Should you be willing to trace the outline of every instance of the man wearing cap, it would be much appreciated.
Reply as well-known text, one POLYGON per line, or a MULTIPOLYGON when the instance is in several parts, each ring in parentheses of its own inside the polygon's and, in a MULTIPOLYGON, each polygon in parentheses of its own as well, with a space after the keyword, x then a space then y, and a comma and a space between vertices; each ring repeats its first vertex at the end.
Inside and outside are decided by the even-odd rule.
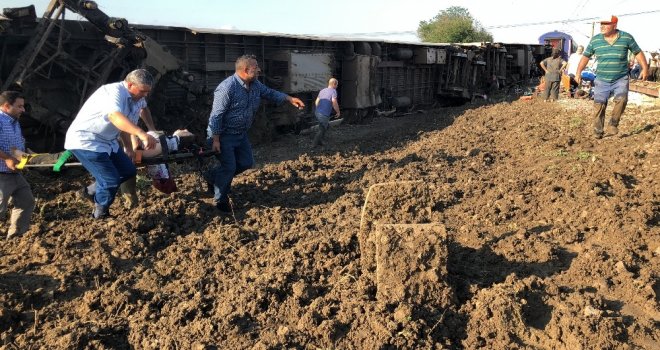
POLYGON ((545 82, 546 86, 544 91, 542 93, 542 97, 547 103, 549 96, 551 101, 556 101, 558 98, 559 91, 562 72, 565 69, 567 62, 561 58, 561 50, 558 48, 553 48, 551 57, 546 58, 540 63, 540 67, 545 71, 545 82))
POLYGON ((597 56, 598 63, 593 94, 595 104, 594 125, 595 138, 603 137, 605 113, 609 96, 613 95, 614 106, 609 124, 607 128, 607 134, 613 135, 618 133, 618 124, 627 104, 629 84, 628 69, 628 51, 631 51, 641 66, 640 80, 646 79, 648 72, 648 65, 644 54, 633 37, 628 33, 617 29, 618 19, 615 15, 600 20, 600 29, 601 33, 594 36, 589 43, 578 66, 576 77, 576 81, 580 83, 582 72, 593 55, 597 56))

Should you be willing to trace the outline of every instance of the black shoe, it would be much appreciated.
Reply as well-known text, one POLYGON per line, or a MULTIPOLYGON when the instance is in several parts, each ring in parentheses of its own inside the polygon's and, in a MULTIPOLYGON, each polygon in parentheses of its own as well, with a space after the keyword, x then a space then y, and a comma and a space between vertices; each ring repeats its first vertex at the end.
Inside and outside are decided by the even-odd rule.
POLYGON ((216 208, 220 210, 221 212, 226 213, 231 213, 232 211, 231 205, 228 200, 224 200, 226 201, 221 201, 216 203, 216 208))

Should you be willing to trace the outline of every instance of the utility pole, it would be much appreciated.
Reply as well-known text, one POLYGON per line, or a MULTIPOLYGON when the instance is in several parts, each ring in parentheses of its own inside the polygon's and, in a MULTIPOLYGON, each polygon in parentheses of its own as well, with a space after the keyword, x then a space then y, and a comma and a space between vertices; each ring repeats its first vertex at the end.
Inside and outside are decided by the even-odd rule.
POLYGON ((594 35, 595 27, 595 23, 597 22, 592 22, 592 28, 591 37, 595 36, 594 35))

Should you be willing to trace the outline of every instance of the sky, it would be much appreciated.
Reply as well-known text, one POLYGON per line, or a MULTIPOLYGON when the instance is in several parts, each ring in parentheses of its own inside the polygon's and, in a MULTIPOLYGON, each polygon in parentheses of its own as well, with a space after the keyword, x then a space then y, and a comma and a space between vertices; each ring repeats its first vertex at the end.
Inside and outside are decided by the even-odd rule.
MULTIPOLYGON (((421 21, 429 21, 442 10, 452 6, 462 6, 493 35, 496 42, 511 43, 538 43, 538 37, 545 33, 556 30, 569 33, 577 44, 586 45, 594 29, 598 34, 599 26, 592 26, 595 20, 604 16, 619 15, 618 28, 633 35, 642 49, 646 51, 660 50, 660 36, 657 29, 660 22, 660 1, 605 0, 556 0, 552 1, 520 0, 335 0, 328 1, 272 0, 191 0, 186 2, 170 0, 96 0, 100 8, 110 16, 127 18, 129 23, 180 26, 195 28, 232 29, 238 30, 277 33, 351 37, 371 37, 399 41, 418 41, 415 33, 421 21)), ((49 0, 2 0, 2 7, 17 7, 35 4, 38 17, 44 13, 49 0)), ((66 18, 75 19, 76 15, 69 14, 66 18)))

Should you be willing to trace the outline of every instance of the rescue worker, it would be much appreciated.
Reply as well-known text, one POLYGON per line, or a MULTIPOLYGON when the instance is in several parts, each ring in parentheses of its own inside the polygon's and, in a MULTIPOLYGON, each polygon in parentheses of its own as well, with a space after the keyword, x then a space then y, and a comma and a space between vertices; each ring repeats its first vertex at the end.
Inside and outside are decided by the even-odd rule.
POLYGON ((252 167, 254 163, 251 145, 247 133, 253 123, 255 115, 260 105, 262 98, 281 104, 286 101, 301 110, 306 105, 299 99, 267 87, 257 79, 261 70, 254 55, 243 55, 236 60, 235 67, 235 73, 221 82, 214 91, 214 98, 207 131, 207 142, 211 145, 211 149, 218 153, 220 165, 210 171, 209 176, 214 188, 214 199, 216 207, 222 212, 231 212, 231 206, 228 195, 231 189, 231 184, 235 176, 252 167))
POLYGON ((334 78, 331 78, 328 83, 328 87, 321 90, 315 101, 316 110, 315 115, 319 123, 318 127, 319 127, 318 131, 313 141, 313 146, 320 146, 329 127, 329 122, 333 109, 337 117, 341 115, 337 98, 337 92, 338 80, 334 78))
POLYGON ((628 51, 631 51, 641 66, 640 80, 645 80, 648 73, 648 65, 644 54, 631 34, 617 29, 618 21, 617 16, 610 16, 600 21, 600 29, 601 33, 596 35, 592 38, 584 52, 579 64, 576 76, 576 81, 581 84, 582 72, 594 54, 598 57, 593 93, 593 97, 595 105, 593 126, 595 138, 599 139, 603 137, 606 131, 608 135, 614 135, 618 133, 618 125, 627 105, 629 85, 628 66, 628 51), (604 129, 605 114, 608 100, 613 93, 614 106, 607 130, 604 129))
POLYGON ((131 147, 127 147, 128 155, 120 145, 117 138, 121 135, 124 145, 131 145, 130 135, 136 135, 143 144, 145 149, 152 149, 156 143, 155 138, 145 132, 136 124, 146 106, 145 98, 149 93, 154 83, 152 75, 144 69, 138 69, 129 73, 122 82, 103 85, 90 96, 83 106, 67 131, 64 148, 71 151, 96 180, 96 190, 94 196, 95 206, 93 217, 99 219, 109 217, 109 207, 113 203, 119 187, 123 182, 135 177, 136 169, 131 160, 133 155, 131 147))
POLYGON ((9 199, 13 199, 13 207, 10 219, 10 224, 7 234, 7 238, 21 235, 28 230, 31 216, 35 205, 35 201, 30 186, 23 176, 18 172, 16 167, 20 161, 12 156, 13 150, 25 151, 25 143, 18 119, 25 110, 25 102, 23 96, 17 91, 5 91, 0 94, 0 159, 3 159, 0 163, 0 216, 4 217, 7 210, 9 199))

